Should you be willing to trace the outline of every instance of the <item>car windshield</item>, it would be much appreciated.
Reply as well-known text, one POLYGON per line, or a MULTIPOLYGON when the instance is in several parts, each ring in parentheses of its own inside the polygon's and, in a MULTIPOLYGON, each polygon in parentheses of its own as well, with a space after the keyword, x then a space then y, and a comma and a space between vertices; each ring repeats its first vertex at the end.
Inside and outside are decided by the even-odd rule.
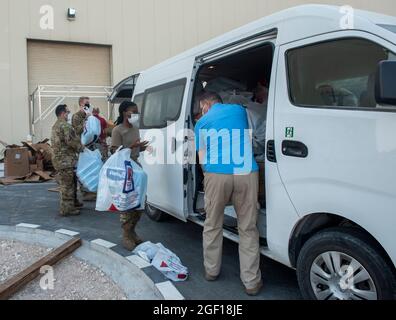
POLYGON ((379 24, 379 26, 384 28, 391 32, 396 33, 396 25, 389 25, 383 24, 379 24))

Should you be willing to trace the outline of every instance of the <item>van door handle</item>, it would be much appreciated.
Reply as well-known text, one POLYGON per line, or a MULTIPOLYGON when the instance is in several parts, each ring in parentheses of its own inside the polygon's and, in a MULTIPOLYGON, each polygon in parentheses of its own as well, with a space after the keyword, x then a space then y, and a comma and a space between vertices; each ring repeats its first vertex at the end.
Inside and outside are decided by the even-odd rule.
POLYGON ((172 140, 172 144, 171 148, 172 154, 176 153, 177 149, 177 141, 175 137, 173 137, 172 140))
POLYGON ((303 158, 307 158, 309 153, 307 147, 304 143, 296 141, 295 141, 286 140, 282 142, 282 151, 283 155, 293 157, 303 158))

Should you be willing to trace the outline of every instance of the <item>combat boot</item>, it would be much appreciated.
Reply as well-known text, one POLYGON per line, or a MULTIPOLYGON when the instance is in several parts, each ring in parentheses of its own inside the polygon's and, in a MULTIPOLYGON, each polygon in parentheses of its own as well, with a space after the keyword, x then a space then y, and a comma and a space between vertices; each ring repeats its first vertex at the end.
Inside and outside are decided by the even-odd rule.
POLYGON ((65 212, 67 211, 62 211, 60 212, 60 216, 64 217, 75 216, 79 216, 80 214, 80 210, 76 209, 74 210, 69 211, 65 212))
POLYGON ((122 241, 123 245, 124 248, 129 251, 133 251, 136 247, 137 245, 132 236, 131 237, 131 232, 132 224, 129 222, 122 225, 123 233, 123 237, 122 241))
POLYGON ((139 245, 144 242, 143 241, 137 234, 135 230, 136 226, 140 219, 142 215, 142 212, 135 212, 133 215, 133 216, 130 223, 131 223, 130 235, 136 244, 137 245, 139 245))
POLYGON ((77 200, 75 200, 74 204, 75 208, 80 209, 84 207, 84 204, 77 200))
POLYGON ((83 193, 83 201, 88 202, 95 202, 97 197, 96 193, 86 192, 87 193, 83 193))

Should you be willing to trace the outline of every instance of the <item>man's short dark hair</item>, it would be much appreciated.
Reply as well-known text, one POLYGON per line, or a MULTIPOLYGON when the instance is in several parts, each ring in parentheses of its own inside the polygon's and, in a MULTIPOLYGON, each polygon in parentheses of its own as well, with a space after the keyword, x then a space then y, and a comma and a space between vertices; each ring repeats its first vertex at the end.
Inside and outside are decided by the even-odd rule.
POLYGON ((221 97, 216 93, 214 92, 207 91, 201 94, 199 101, 201 102, 204 101, 210 101, 216 103, 223 103, 223 101, 221 97))
POLYGON ((55 113, 58 118, 62 113, 66 112, 67 107, 68 106, 64 104, 62 105, 58 105, 56 108, 55 113))

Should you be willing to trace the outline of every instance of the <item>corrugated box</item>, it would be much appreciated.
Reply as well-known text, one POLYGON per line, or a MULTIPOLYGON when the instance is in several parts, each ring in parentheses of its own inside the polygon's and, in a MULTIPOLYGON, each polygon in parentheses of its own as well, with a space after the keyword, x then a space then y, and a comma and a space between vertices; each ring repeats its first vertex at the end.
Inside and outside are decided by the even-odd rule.
POLYGON ((22 147, 17 148, 10 148, 6 149, 5 156, 5 177, 23 177, 29 174, 30 172, 29 153, 29 149, 22 147))

